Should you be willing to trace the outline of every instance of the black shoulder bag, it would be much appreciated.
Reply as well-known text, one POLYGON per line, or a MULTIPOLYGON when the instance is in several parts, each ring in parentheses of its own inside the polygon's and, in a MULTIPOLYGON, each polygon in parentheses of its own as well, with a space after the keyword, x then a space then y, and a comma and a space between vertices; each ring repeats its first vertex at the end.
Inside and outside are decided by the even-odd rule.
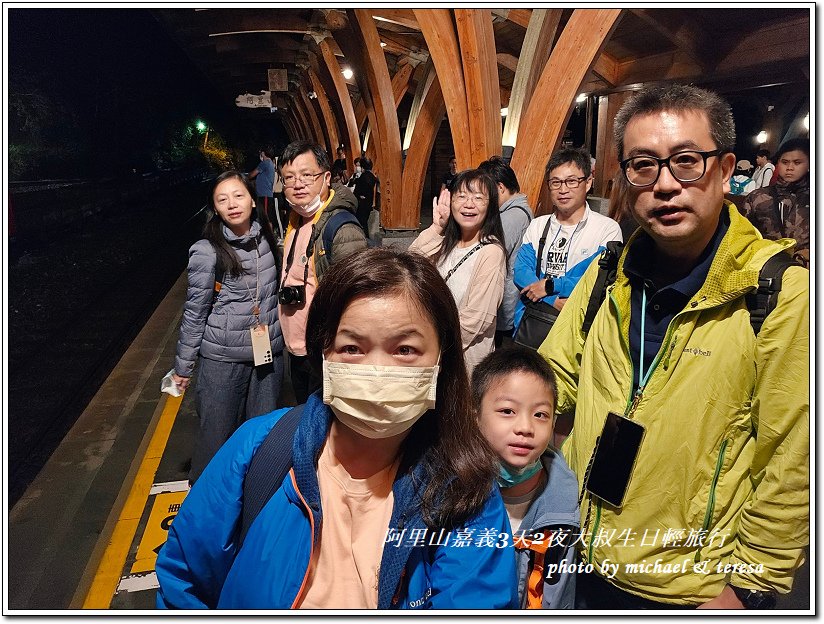
MULTIPOLYGON (((514 336, 514 343, 537 350, 545 339, 559 314, 559 310, 543 301, 534 302, 522 296, 525 309, 520 323, 514 336)), ((547 236, 551 225, 551 219, 548 219, 540 239, 536 259, 535 273, 537 278, 541 280, 540 265, 544 250, 547 236)))

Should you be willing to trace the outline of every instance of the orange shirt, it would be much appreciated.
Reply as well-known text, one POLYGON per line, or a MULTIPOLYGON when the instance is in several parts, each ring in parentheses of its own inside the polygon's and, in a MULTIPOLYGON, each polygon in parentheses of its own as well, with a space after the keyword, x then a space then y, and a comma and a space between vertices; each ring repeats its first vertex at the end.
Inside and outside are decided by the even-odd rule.
POLYGON ((332 453, 327 442, 319 458, 317 470, 320 490, 323 519, 320 536, 310 568, 309 582, 299 607, 303 609, 377 609, 379 572, 385 538, 393 507, 392 486, 398 466, 398 462, 365 479, 353 479, 332 453))

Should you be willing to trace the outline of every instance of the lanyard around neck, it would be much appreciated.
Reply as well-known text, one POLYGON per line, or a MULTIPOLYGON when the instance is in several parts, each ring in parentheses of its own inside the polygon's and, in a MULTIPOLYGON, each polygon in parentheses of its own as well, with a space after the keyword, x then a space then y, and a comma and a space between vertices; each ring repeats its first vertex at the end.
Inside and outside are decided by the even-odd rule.
POLYGON ((644 351, 645 335, 646 299, 646 289, 645 285, 642 289, 641 324, 640 349, 639 360, 639 381, 638 394, 642 393, 650 377, 654 367, 651 365, 645 374, 644 369, 644 351))
MULTIPOLYGON (((285 285, 286 280, 293 263, 296 246, 299 232, 299 228, 293 228, 293 240, 287 258, 287 262, 279 288, 282 289, 285 285)), ((306 252, 306 261, 304 265, 303 285, 307 285, 308 279, 309 256, 311 257, 316 236, 315 235, 316 230, 315 223, 313 222, 309 241, 306 252)))

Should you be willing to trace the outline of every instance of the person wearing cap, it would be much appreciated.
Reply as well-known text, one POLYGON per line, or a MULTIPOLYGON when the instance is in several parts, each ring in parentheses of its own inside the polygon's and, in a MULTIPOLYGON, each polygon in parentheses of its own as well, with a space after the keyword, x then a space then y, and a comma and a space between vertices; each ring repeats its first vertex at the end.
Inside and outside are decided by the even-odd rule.
POLYGON ((754 182, 749 173, 753 168, 752 164, 747 160, 740 160, 736 165, 735 174, 730 180, 731 194, 736 195, 746 195, 756 188, 754 182))

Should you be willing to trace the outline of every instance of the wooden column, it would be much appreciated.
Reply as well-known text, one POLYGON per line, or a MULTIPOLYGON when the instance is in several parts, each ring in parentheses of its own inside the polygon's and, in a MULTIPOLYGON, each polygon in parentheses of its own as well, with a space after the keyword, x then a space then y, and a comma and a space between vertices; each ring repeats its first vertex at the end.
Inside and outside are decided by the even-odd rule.
POLYGON ((607 197, 609 183, 617 172, 619 168, 617 154, 617 148, 613 138, 614 119, 618 111, 632 92, 626 91, 612 93, 607 96, 600 96, 598 110, 598 125, 596 141, 596 172, 594 184, 594 194, 603 197, 607 197))
POLYGON ((563 10, 559 9, 533 9, 519 56, 508 107, 508 112, 503 132, 502 144, 515 147, 522 117, 526 110, 538 79, 549 58, 551 49, 563 10))
POLYGON ((455 9, 458 38, 460 45, 465 87, 465 99, 467 107, 469 124, 469 140, 471 148, 469 166, 473 168, 493 154, 501 155, 501 139, 500 92, 492 17, 490 11, 485 9, 455 9))
POLYGON ((304 133, 304 138, 321 144, 324 136, 316 137, 314 133, 314 128, 309 124, 308 114, 303 105, 300 99, 296 94, 292 93, 292 97, 294 104, 296 115, 299 120, 301 128, 304 133))
POLYGON ((299 135, 294 124, 292 117, 290 112, 281 117, 283 123, 288 135, 290 143, 295 140, 296 140, 299 135))
POLYGON ((381 206, 383 226, 388 229, 404 229, 417 227, 417 212, 414 217, 401 213, 400 194, 402 187, 400 134, 390 78, 377 30, 370 10, 360 9, 348 9, 347 13, 351 29, 355 36, 357 45, 361 52, 360 65, 365 71, 364 78, 368 88, 364 93, 368 110, 374 111, 372 130, 376 137, 376 161, 380 163, 382 204, 381 206))
POLYGON ((479 164, 472 161, 472 153, 468 136, 462 137, 460 133, 469 131, 469 116, 466 101, 466 91, 462 66, 456 62, 462 56, 450 9, 413 9, 413 13, 421 28, 442 89, 448 118, 453 135, 453 145, 458 169, 464 169, 479 164))
POLYGON ((308 138, 308 134, 302 123, 298 113, 294 98, 290 98, 291 102, 289 107, 292 123, 295 130, 296 134, 292 141, 299 140, 308 138))
POLYGON ((337 125, 334 114, 331 109, 327 94, 317 76, 310 67, 308 71, 311 84, 313 89, 317 95, 317 101, 322 113, 332 147, 330 149, 330 157, 334 159, 336 149, 339 144, 339 137, 337 125))
POLYGON ((518 140, 511 164, 517 175, 523 192, 527 195, 530 203, 534 205, 538 198, 547 160, 559 143, 570 116, 577 92, 621 14, 621 9, 575 9, 564 29, 541 75, 519 129, 518 140))
POLYGON ((404 215, 414 215, 416 229, 421 207, 421 201, 425 178, 432 149, 446 110, 441 88, 433 69, 428 87, 422 95, 422 102, 413 124, 414 128, 411 137, 403 172, 403 194, 402 211, 404 215))
POLYGON ((342 74, 340 66, 328 40, 324 39, 318 43, 323 58, 335 86, 336 97, 343 113, 346 127, 344 133, 347 139, 347 167, 348 171, 354 171, 354 159, 360 157, 361 151, 359 136, 359 127, 356 123, 353 107, 348 88, 342 74))
MULTIPOLYGON (((401 67, 392 78, 392 90, 396 109, 397 108, 406 92, 414 69, 412 65, 408 63, 401 67)), ((361 99, 355 108, 355 113, 356 127, 360 130, 367 119, 367 112, 365 100, 361 99)))

